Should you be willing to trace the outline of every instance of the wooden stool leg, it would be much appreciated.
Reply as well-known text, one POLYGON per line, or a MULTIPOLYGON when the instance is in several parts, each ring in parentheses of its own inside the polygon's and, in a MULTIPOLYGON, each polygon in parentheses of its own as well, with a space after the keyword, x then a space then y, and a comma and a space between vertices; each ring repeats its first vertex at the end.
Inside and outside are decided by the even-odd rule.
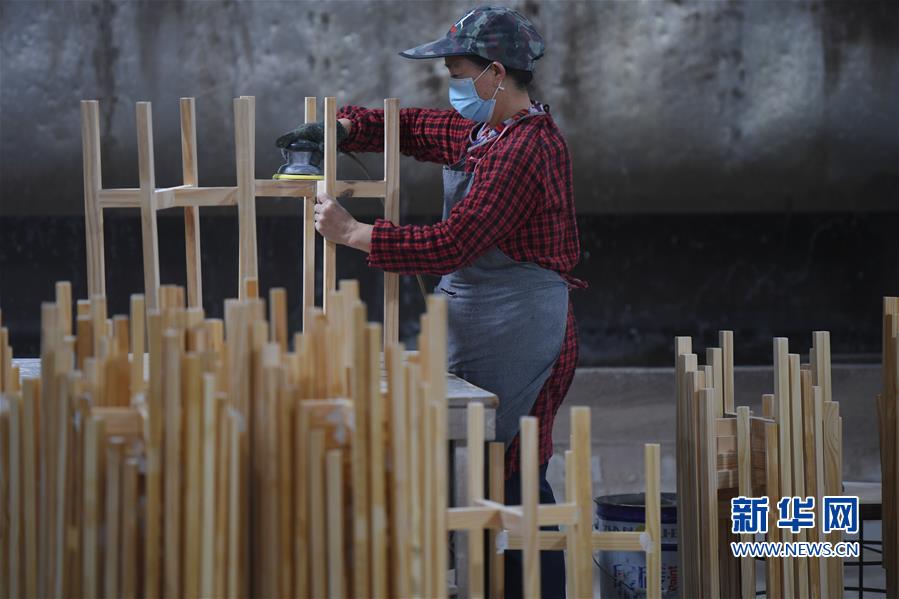
MULTIPOLYGON (((188 302, 189 307, 202 307, 202 284, 200 246, 200 231, 199 206, 186 206, 184 210, 185 246, 187 273, 187 280, 188 302)), ((195 102, 194 98, 180 98, 182 161, 183 185, 198 186, 195 102)))
POLYGON ((81 116, 83 159, 86 239, 88 296, 105 295, 105 283, 103 213, 99 198, 102 187, 102 180, 98 101, 81 101, 81 116))

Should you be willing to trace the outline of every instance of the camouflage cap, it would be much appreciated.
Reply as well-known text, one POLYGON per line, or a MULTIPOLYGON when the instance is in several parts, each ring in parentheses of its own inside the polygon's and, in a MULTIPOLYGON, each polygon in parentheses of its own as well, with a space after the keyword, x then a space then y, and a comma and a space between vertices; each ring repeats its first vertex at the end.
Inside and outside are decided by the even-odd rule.
POLYGON ((544 40, 525 16, 510 8, 499 6, 481 6, 470 11, 451 27, 444 38, 402 51, 400 55, 408 58, 419 59, 473 54, 492 61, 496 61, 510 68, 532 71, 536 60, 543 56, 545 48, 544 40))

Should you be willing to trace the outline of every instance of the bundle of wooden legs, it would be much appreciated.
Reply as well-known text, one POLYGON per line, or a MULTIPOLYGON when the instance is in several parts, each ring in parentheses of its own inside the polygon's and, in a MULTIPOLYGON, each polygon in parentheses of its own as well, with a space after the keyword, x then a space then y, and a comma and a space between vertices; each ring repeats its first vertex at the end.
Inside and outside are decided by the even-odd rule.
MULTIPOLYGON (((593 531, 589 409, 575 407, 565 504, 538 505, 536 419, 522 419, 522 506, 507 506, 484 498, 484 412, 481 403, 469 406, 470 506, 452 508, 447 503, 446 299, 429 296, 416 352, 405 352, 402 344, 389 343, 381 360, 382 326, 367 322, 356 281, 344 281, 330 295, 327 317, 318 307, 308 310, 305 330, 288 342, 285 291, 272 288, 267 307, 250 280, 242 300, 225 300, 224 319, 206 318, 201 308, 186 308, 183 288, 162 285, 158 309, 146 309, 142 295, 131 296, 131 315, 108 318, 104 296, 78 301, 74 319, 70 284, 57 284, 55 301, 42 304, 40 375, 19 380, 4 345, 2 401, 0 405, 0 483, 2 597, 446 597, 449 529, 469 531, 471 597, 502 596, 500 556, 490 555, 490 576, 485 576, 483 530, 491 530, 499 545, 524 550, 524 586, 528 597, 540 596, 539 550, 568 549, 569 596, 592 597, 592 551, 599 549, 646 551, 651 598, 660 596, 659 445, 646 445, 647 519, 646 532, 602 533, 593 531), (546 524, 564 524, 564 532, 538 531, 546 524)), ((489 446, 491 498, 502 484, 503 445, 489 446)))
POLYGON ((885 297, 883 305, 883 323, 882 366, 883 386, 882 393, 876 397, 881 452, 883 529, 883 563, 886 570, 887 597, 899 597, 899 508, 897 504, 899 500, 899 410, 896 405, 899 401, 899 297, 885 297))
MULTIPOLYGON (((734 558, 730 542, 755 540, 755 535, 731 533, 731 498, 769 497, 767 541, 841 541, 841 532, 822 533, 820 510, 814 528, 804 528, 796 534, 777 527, 777 504, 782 497, 814 497, 817 511, 825 495, 841 496, 842 428, 838 402, 831 400, 830 343, 828 332, 814 332, 809 364, 801 364, 799 354, 789 354, 787 338, 774 338, 774 393, 762 396, 762 416, 753 415, 747 406, 734 407, 733 332, 720 331, 720 347, 706 349, 706 366, 699 365, 689 337, 676 337, 678 531, 682 596, 699 598, 732 597, 752 598, 757 595, 754 557, 734 558)), ((826 597, 842 595, 842 558, 766 558, 765 592, 768 597, 826 597)))

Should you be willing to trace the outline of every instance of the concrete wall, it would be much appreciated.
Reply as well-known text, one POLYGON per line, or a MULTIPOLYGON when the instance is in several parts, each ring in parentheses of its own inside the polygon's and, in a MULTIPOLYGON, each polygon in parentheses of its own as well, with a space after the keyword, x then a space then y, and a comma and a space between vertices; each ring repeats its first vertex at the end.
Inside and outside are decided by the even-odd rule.
MULTIPOLYGON (((892 2, 604 1, 508 2, 530 16, 548 41, 547 54, 538 63, 534 97, 549 104, 572 149, 582 253, 574 275, 589 281, 590 289, 572 294, 581 334, 581 365, 667 366, 674 335, 708 336, 723 328, 735 329, 739 364, 769 363, 771 336, 784 335, 798 343, 819 328, 832 331, 834 356, 871 361, 880 352, 880 297, 899 293, 899 58, 899 5, 892 2)), ((413 61, 397 56, 399 50, 439 37, 474 2, 438 1, 228 1, 6 0, 0 3, 0 303, 17 355, 37 355, 39 302, 51 296, 55 280, 72 280, 76 297, 86 295, 79 100, 100 100, 104 185, 113 188, 138 184, 134 102, 152 100, 158 186, 181 183, 178 97, 197 97, 200 183, 208 186, 234 184, 233 97, 257 96, 257 177, 268 177, 281 162, 273 139, 302 120, 303 97, 335 95, 339 102, 377 106, 390 95, 407 105, 448 107, 446 76, 440 60, 413 61)), ((295 201, 269 199, 258 202, 261 288, 287 286, 295 328, 299 320, 299 213, 295 201)), ((236 295, 236 221, 234 209, 201 211, 205 305, 209 315, 220 316, 223 299, 236 295)), ((126 310, 128 294, 142 290, 139 225, 135 212, 110 212, 106 220, 108 300, 112 314, 126 310)), ((441 213, 439 166, 402 160, 402 222, 433 223, 441 213)), ((162 212, 159 239, 162 283, 184 284, 183 228, 178 213, 162 212)), ((338 276, 358 278, 372 318, 380 314, 380 272, 368 270, 357 251, 342 252, 338 276)), ((411 346, 422 304, 413 278, 402 281, 402 337, 411 346)), ((341 157, 337 174, 348 179, 363 176, 355 164, 341 157)), ((362 156, 375 177, 382 173, 380 155, 362 156)), ((351 209, 370 221, 376 202, 363 202, 351 209)))
MULTIPOLYGON (((896 210, 899 109, 899 15, 893 2, 528 2, 508 2, 532 18, 548 42, 547 54, 538 64, 535 97, 549 104, 573 149, 578 210, 582 212, 630 212, 830 210, 896 210)), ((145 1, 141 2, 8 0, 0 4, 0 194, 0 214, 79 214, 82 206, 78 100, 99 98, 106 185, 131 187, 136 181, 134 102, 153 101, 159 185, 180 183, 177 101, 180 96, 197 97, 201 182, 211 185, 233 182, 232 97, 257 96, 257 172, 264 177, 280 163, 272 142, 279 133, 302 121, 302 97, 335 95, 340 103, 378 105, 385 96, 399 97, 404 105, 448 107, 443 61, 410 61, 397 56, 398 50, 439 37, 474 3, 451 1, 335 1, 329 2, 145 1)), ((439 213, 438 181, 435 168, 404 161, 404 200, 412 212, 439 213)))

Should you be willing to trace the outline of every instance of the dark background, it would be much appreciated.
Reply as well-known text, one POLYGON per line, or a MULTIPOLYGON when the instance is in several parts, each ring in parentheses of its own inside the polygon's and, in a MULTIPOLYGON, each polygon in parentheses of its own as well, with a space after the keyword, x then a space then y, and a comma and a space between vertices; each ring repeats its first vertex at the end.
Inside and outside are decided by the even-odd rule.
MULTIPOLYGON (((809 348, 812 330, 831 330, 834 360, 859 362, 879 360, 881 297, 899 294, 899 6, 894 2, 657 2, 508 2, 533 20, 548 42, 546 56, 538 62, 533 98, 548 103, 572 150, 582 258, 573 274, 590 282, 590 289, 573 292, 581 344, 581 365, 671 365, 674 335, 693 335, 699 345, 716 343, 718 329, 734 329, 737 364, 771 363, 771 337, 789 336, 793 350, 809 348)), ((335 95, 339 104, 381 105, 384 97, 399 97, 402 105, 448 107, 442 61, 408 61, 396 52, 440 36, 475 3, 455 2, 83 1, 5 1, 0 4, 0 306, 17 357, 38 354, 40 301, 52 299, 55 280, 71 280, 78 299, 86 296, 79 100, 100 100, 104 187, 136 187, 135 101, 152 100, 158 186, 181 184, 178 97, 197 97, 200 183, 210 186, 235 184, 232 98, 256 95, 257 178, 266 178, 281 164, 274 137, 302 121, 303 96, 335 95)), ((274 285, 288 287, 292 331, 299 327, 301 221, 294 200, 260 199, 257 214, 261 292, 274 285)), ((237 209, 204 209, 201 214, 204 302, 208 315, 221 316, 223 299, 237 294, 237 209)), ((110 314, 127 312, 129 294, 143 289, 138 212, 117 209, 105 213, 107 285, 110 314)), ((402 159, 402 222, 434 223, 441 211, 439 166, 402 159)), ((185 284, 183 222, 177 209, 159 214, 161 282, 185 284)), ((359 278, 372 320, 381 315, 381 272, 368 269, 360 252, 338 248, 338 278, 359 278)), ((401 336, 411 347, 423 303, 413 277, 402 277, 401 336)), ((361 220, 373 220, 377 201, 363 200, 348 206, 361 220)), ((341 157, 338 177, 361 178, 357 165, 341 157)), ((381 174, 381 156, 362 158, 375 177, 381 174)))

